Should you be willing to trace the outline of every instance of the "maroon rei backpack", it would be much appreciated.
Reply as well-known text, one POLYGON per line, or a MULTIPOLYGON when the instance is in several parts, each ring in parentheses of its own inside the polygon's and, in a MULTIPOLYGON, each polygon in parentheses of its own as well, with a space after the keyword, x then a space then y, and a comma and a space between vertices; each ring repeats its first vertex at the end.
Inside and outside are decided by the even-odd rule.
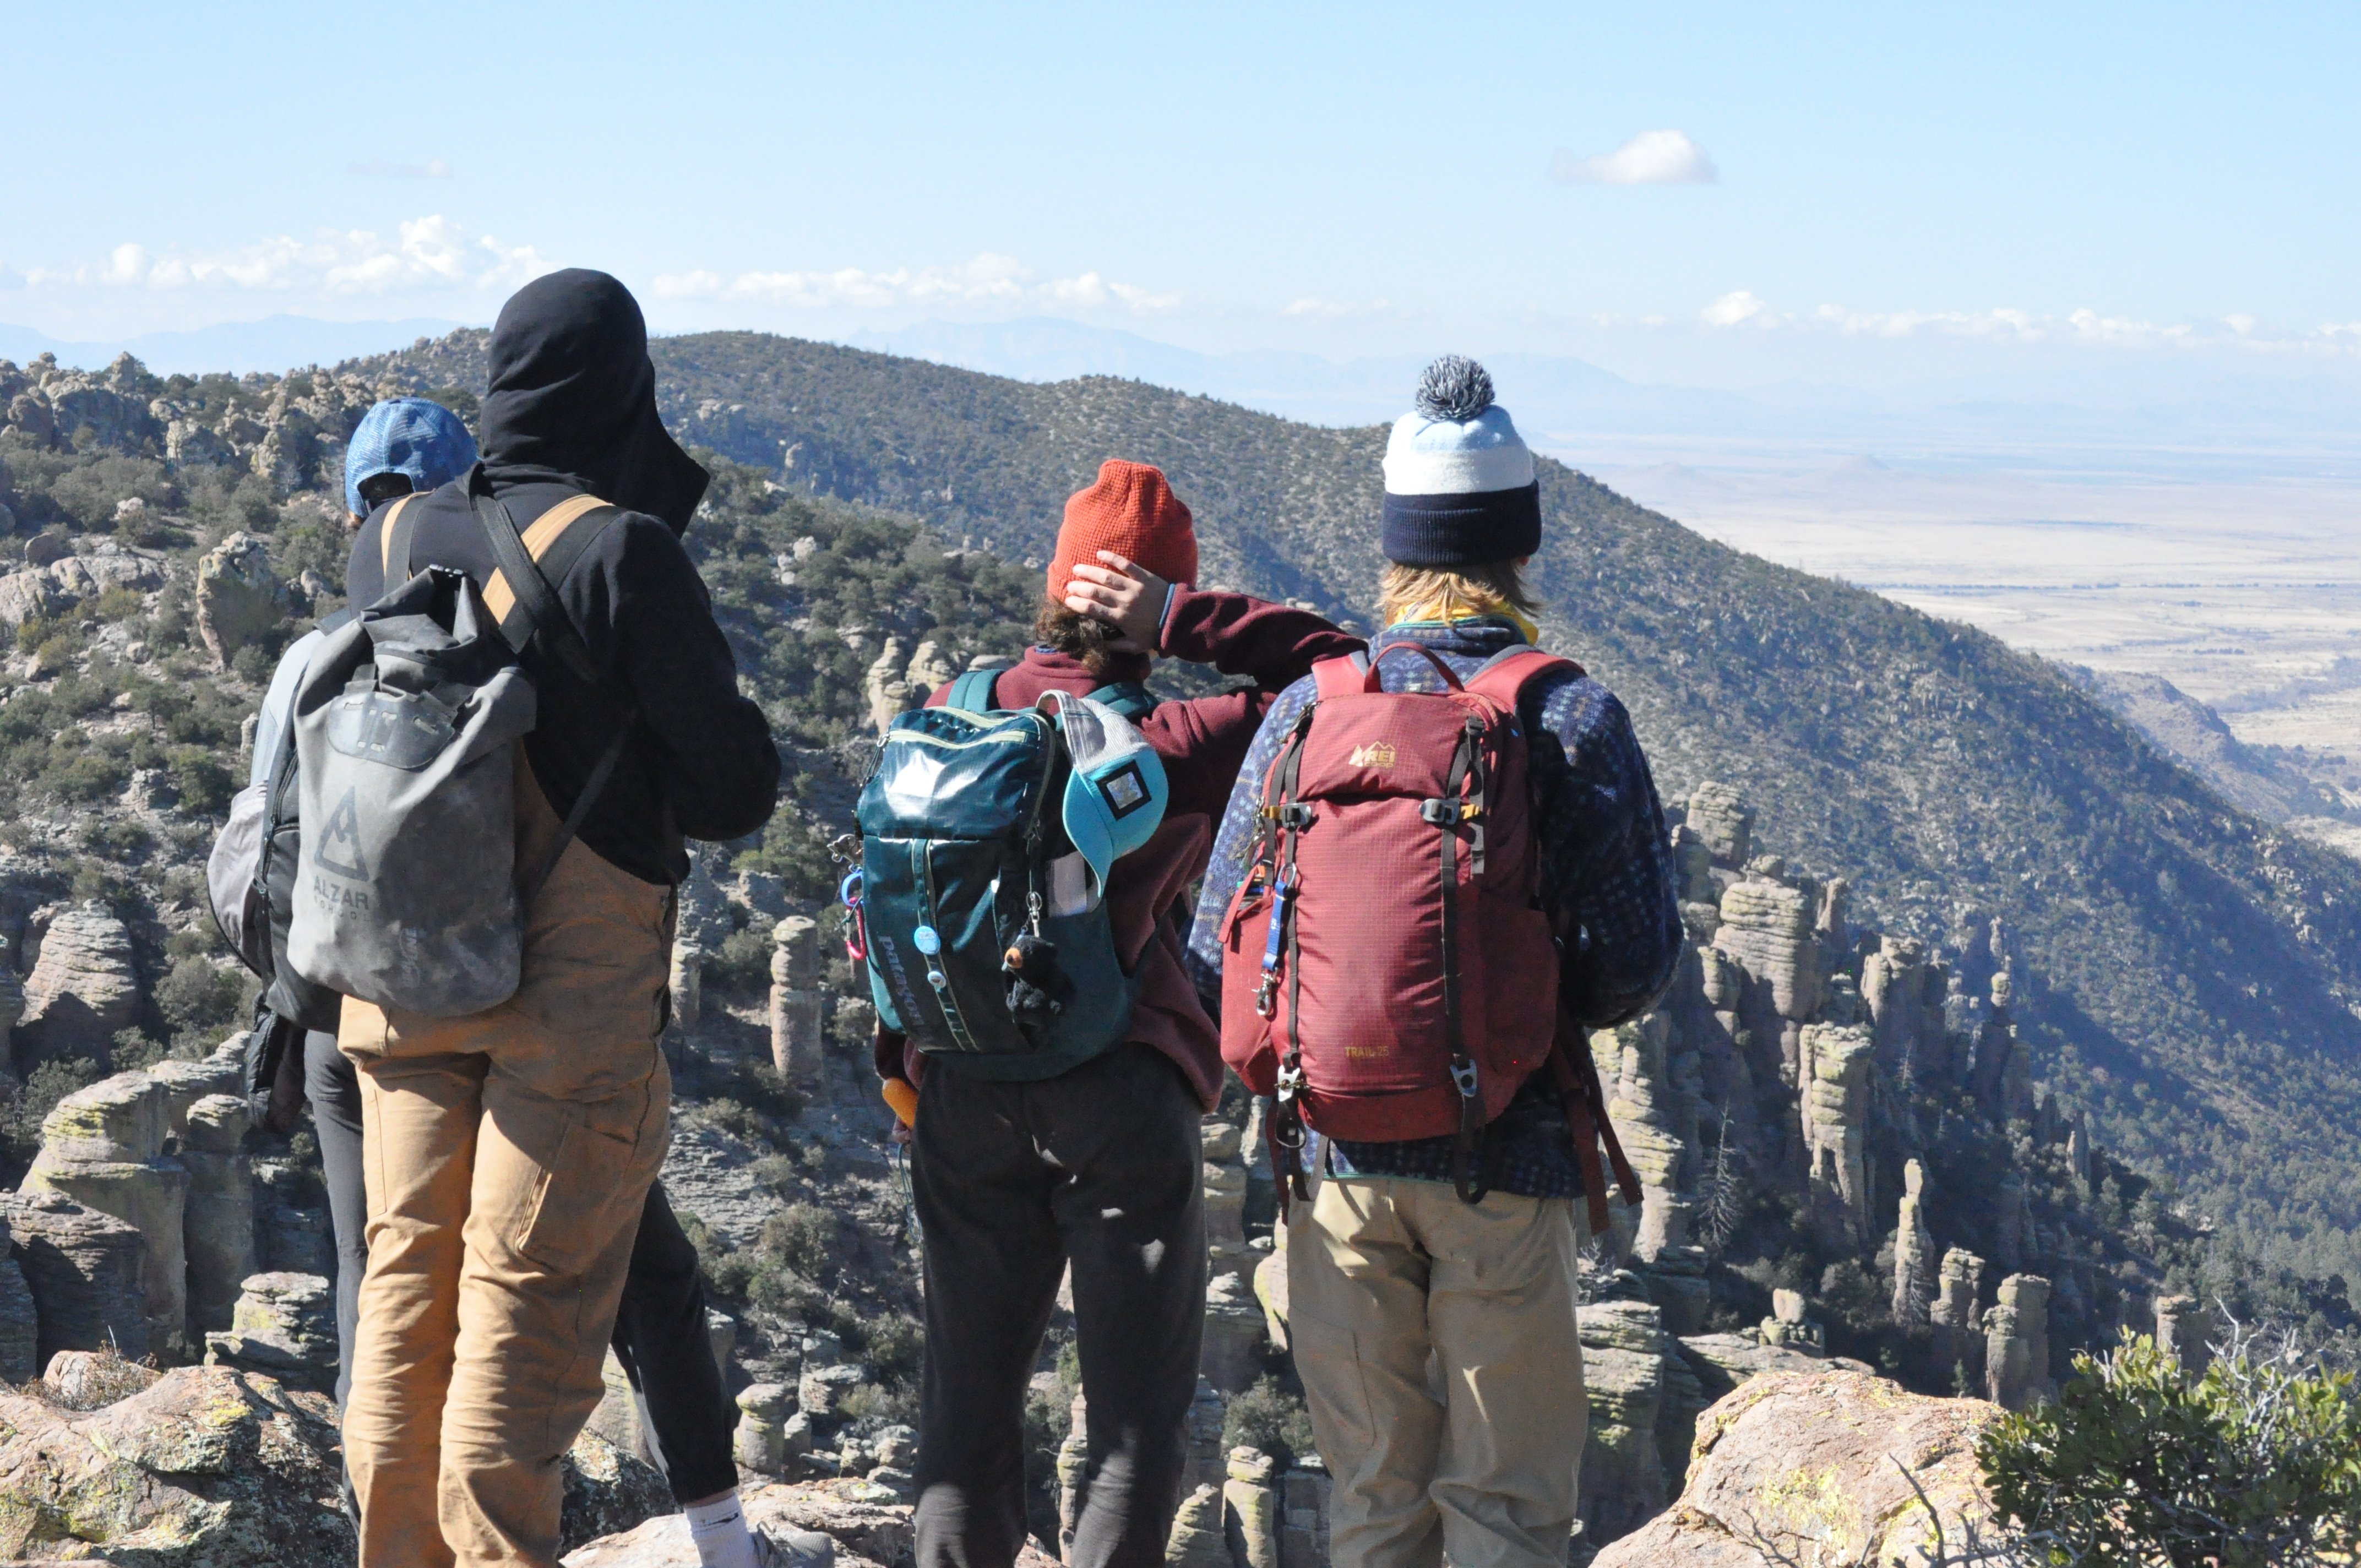
POLYGON ((1399 641, 1379 652, 1426 657, 1444 682, 1441 693, 1387 692, 1367 654, 1314 664, 1316 688, 1266 774, 1247 873, 1224 920, 1223 1056, 1253 1092, 1276 1096, 1273 1137, 1297 1198, 1305 1195, 1299 1159, 1306 1128, 1347 1141, 1397 1141, 1457 1134, 1453 1180, 1463 1201, 1481 1201, 1479 1135, 1535 1070, 1553 1069, 1565 1093, 1598 1231, 1607 1223, 1597 1145, 1603 1135, 1630 1200, 1639 1195, 1611 1135, 1585 1036, 1560 1027, 1557 944, 1542 906, 1519 693, 1534 677, 1580 666, 1528 647, 1503 652, 1465 682, 1423 645, 1399 641))

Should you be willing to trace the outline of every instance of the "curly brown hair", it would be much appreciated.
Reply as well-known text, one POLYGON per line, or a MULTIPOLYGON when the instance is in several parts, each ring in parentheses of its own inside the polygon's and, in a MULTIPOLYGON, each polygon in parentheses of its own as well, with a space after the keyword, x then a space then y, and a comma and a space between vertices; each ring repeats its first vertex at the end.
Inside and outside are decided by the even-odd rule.
POLYGON ((1103 620, 1073 611, 1061 603, 1044 595, 1032 630, 1038 643, 1080 660, 1093 676, 1104 681, 1111 678, 1131 655, 1115 651, 1111 645, 1124 635, 1117 628, 1103 620))

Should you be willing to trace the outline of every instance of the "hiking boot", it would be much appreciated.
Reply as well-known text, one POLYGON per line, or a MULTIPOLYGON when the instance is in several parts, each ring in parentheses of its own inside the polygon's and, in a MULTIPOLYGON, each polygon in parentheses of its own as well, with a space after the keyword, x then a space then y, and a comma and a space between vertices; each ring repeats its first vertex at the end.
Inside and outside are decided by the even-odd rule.
POLYGON ((781 1529, 776 1535, 766 1530, 752 1530, 759 1568, 832 1568, 836 1548, 832 1538, 819 1531, 781 1529))

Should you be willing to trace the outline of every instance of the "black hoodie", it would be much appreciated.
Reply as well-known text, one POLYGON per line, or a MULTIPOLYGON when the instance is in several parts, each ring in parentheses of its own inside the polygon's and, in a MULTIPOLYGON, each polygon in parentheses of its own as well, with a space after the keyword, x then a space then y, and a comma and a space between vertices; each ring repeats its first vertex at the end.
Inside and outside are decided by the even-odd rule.
MULTIPOLYGON (((494 329, 480 433, 484 477, 522 529, 569 496, 592 493, 625 510, 555 587, 600 672, 595 683, 583 684, 536 639, 522 657, 539 689, 539 721, 525 745, 537 780, 556 812, 568 813, 630 701, 640 714, 619 766, 579 831, 588 848, 648 883, 675 883, 687 872, 682 837, 721 841, 755 832, 773 813, 781 763, 760 708, 739 694, 733 656, 713 617, 708 595, 680 541, 709 478, 665 432, 657 412, 642 316, 630 292, 605 273, 572 269, 533 281, 507 302, 494 329)), ((487 583, 497 566, 481 527, 455 486, 419 499, 412 565, 445 565, 487 583)), ((350 603, 365 607, 386 592, 379 508, 357 536, 346 578, 350 603)))

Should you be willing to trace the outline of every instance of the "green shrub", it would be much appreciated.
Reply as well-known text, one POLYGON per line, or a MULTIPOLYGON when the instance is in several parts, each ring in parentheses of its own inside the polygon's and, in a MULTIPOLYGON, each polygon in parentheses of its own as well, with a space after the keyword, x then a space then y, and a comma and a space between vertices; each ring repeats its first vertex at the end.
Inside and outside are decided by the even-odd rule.
POLYGON ((765 1222, 756 1244, 787 1267, 808 1279, 822 1280, 833 1276, 839 1266, 838 1245, 841 1225, 834 1213, 812 1203, 793 1203, 765 1222))
POLYGON ((1276 1378, 1266 1374, 1250 1388, 1229 1398, 1225 1411, 1222 1444, 1224 1453, 1236 1446, 1249 1446, 1272 1455, 1283 1468, 1291 1464, 1296 1455, 1317 1452, 1308 1414, 1301 1398, 1285 1389, 1276 1378))
POLYGON ((2327 1371, 2287 1343, 2273 1351, 2242 1335, 2201 1379, 2188 1380, 2149 1338, 2129 1334, 2104 1359, 2084 1353, 2057 1402, 2004 1419, 1984 1432, 1977 1450, 2002 1518, 2022 1532, 2029 1560, 2055 1564, 2120 1564, 2126 1568, 2266 1568, 2322 1563, 2361 1547, 2361 1415, 2351 1374, 2327 1371))
POLYGON ((46 1061, 36 1067, 20 1088, 0 1101, 0 1142, 5 1142, 6 1152, 21 1165, 29 1162, 39 1150, 41 1124, 64 1096, 99 1080, 99 1064, 83 1057, 46 1061))

